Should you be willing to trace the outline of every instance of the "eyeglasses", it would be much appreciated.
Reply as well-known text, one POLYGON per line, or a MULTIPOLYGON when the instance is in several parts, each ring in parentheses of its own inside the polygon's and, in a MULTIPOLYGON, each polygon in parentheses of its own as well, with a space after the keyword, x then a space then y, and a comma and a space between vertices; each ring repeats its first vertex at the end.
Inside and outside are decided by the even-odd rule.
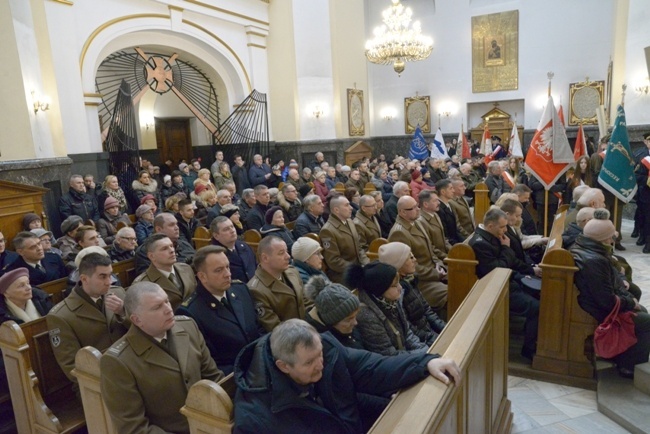
POLYGON ((138 241, 136 237, 121 237, 121 239, 126 240, 132 242, 138 241))
POLYGON ((44 238, 40 240, 42 244, 43 243, 51 243, 51 239, 49 238, 44 238))

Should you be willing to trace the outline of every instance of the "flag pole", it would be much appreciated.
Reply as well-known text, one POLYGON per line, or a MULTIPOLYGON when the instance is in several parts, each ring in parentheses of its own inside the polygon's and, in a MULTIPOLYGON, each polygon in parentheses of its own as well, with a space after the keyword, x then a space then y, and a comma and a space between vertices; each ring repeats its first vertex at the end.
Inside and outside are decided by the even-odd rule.
MULTIPOLYGON (((546 237, 548 232, 548 207, 549 209, 548 196, 549 190, 545 188, 545 198, 544 221, 544 237, 546 237)), ((548 95, 546 96, 550 97, 551 95, 551 83, 553 76, 554 78, 554 73, 550 71, 547 73, 548 83, 548 95)))
MULTIPOLYGON (((619 234, 617 239, 616 240, 617 244, 619 241, 620 243, 619 238, 622 239, 621 229, 618 225, 618 208, 619 198, 616 196, 614 196, 615 201, 614 204, 614 218, 613 222, 619 234)), ((624 106, 624 102, 627 85, 623 83, 622 87, 621 106, 624 106)))

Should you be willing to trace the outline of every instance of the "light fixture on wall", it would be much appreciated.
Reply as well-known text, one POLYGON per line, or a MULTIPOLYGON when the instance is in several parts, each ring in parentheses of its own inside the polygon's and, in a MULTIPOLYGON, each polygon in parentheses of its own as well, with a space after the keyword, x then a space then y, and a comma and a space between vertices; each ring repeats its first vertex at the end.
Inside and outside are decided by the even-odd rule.
POLYGON ((152 123, 147 123, 145 124, 146 130, 148 130, 154 127, 155 125, 152 123))
POLYGON ((145 114, 141 116, 141 125, 145 125, 144 126, 146 130, 153 129, 155 126, 155 120, 153 114, 145 114))
POLYGON ((439 114, 447 118, 451 115, 451 111, 447 110, 448 111, 443 111, 439 114))
POLYGON ((396 117, 396 110, 391 107, 387 107, 383 109, 382 110, 380 114, 383 119, 388 122, 389 121, 396 117))
POLYGON ((649 94, 650 90, 650 78, 646 77, 643 83, 636 86, 635 87, 635 91, 640 95, 644 96, 649 94))
POLYGON ((401 75, 405 68, 405 62, 419 61, 428 58, 433 48, 433 38, 422 35, 420 22, 416 20, 410 28, 412 12, 411 8, 404 8, 399 0, 392 0, 392 5, 382 12, 384 25, 376 27, 374 31, 374 38, 366 42, 365 49, 365 55, 370 62, 378 64, 392 64, 394 71, 401 75))
POLYGON ((320 118, 325 116, 326 115, 327 107, 325 104, 314 104, 308 111, 310 115, 317 119, 321 119, 320 118))
POLYGON ((34 112, 36 114, 39 110, 41 111, 45 111, 49 110, 50 106, 50 101, 49 97, 36 95, 35 91, 31 92, 34 112))

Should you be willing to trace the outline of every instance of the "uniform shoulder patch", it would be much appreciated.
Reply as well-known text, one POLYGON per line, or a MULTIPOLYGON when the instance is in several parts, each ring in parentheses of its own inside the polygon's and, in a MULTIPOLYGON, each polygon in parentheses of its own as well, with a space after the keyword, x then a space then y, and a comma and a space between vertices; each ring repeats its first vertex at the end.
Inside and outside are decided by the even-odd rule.
POLYGON ((55 348, 57 347, 62 343, 60 334, 61 333, 60 328, 57 328, 53 329, 48 331, 50 332, 48 332, 52 347, 55 348))
POLYGON ((128 346, 126 339, 122 339, 118 341, 112 346, 107 350, 107 353, 111 353, 109 354, 117 356, 128 346))
POLYGON ((192 320, 191 318, 185 315, 175 315, 174 318, 175 320, 184 321, 188 321, 192 320))
POLYGON ((324 249, 329 249, 331 246, 331 238, 321 238, 321 242, 324 249))
POLYGON ((58 303, 49 311, 49 314, 54 314, 58 312, 63 306, 65 304, 64 301, 62 301, 58 303))
POLYGON ((236 279, 235 279, 233 280, 231 280, 231 284, 242 284, 245 283, 240 280, 236 279))

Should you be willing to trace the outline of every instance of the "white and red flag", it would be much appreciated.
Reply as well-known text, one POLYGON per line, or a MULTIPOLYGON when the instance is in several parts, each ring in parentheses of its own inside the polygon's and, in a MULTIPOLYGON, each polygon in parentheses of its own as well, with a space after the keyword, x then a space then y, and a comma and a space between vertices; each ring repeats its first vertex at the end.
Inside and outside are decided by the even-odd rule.
POLYGON ((583 127, 580 123, 576 138, 574 150, 574 160, 577 161, 583 156, 589 156, 588 154, 586 142, 583 127))
POLYGON ((492 154, 492 149, 491 134, 490 132, 486 121, 484 128, 484 131, 481 142, 481 149, 480 153, 481 153, 487 157, 488 155, 492 154))
POLYGON ((521 143, 519 137, 518 131, 515 123, 513 127, 510 138, 509 154, 512 156, 522 158, 524 157, 521 143))
POLYGON ((464 132, 464 127, 461 123, 461 130, 457 141, 459 146, 461 147, 461 159, 467 159, 471 158, 471 152, 467 138, 464 132))
POLYGON ((547 190, 554 185, 563 173, 569 168, 569 164, 575 161, 563 126, 555 109, 552 97, 549 96, 548 101, 533 138, 526 156, 525 166, 540 182, 547 190))

